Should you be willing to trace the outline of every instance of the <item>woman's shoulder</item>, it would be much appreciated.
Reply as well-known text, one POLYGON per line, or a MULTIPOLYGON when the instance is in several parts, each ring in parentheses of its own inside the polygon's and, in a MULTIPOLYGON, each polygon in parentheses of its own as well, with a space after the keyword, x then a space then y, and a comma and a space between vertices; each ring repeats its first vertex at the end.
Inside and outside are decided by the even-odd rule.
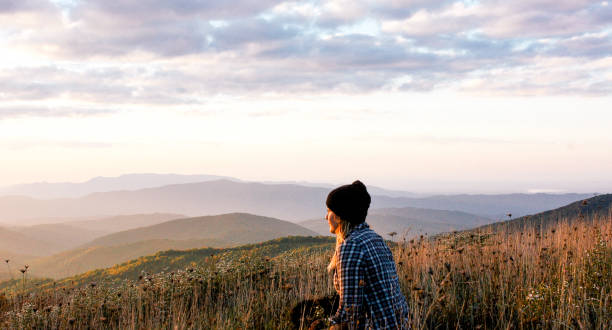
POLYGON ((353 229, 348 237, 346 238, 345 243, 348 243, 357 245, 361 245, 374 240, 383 240, 380 236, 370 228, 368 224, 364 222, 353 229))

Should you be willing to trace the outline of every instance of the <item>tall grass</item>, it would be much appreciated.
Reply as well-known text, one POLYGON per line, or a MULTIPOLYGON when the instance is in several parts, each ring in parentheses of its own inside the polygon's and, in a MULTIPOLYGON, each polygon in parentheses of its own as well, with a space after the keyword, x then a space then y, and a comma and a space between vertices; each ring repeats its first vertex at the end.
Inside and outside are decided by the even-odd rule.
MULTIPOLYGON (((612 219, 608 217, 586 221, 560 223, 553 228, 529 228, 522 231, 480 232, 464 232, 429 239, 425 237, 393 245, 401 285, 411 308, 410 323, 413 328, 516 329, 547 328, 551 329, 582 328, 605 329, 612 327, 612 219)), ((333 293, 333 286, 325 269, 332 251, 302 249, 292 251, 271 259, 249 252, 238 258, 214 256, 199 264, 180 271, 151 274, 144 273, 139 280, 114 283, 100 282, 78 287, 59 287, 0 296, 1 328, 124 328, 128 329, 161 328, 195 329, 204 328, 308 328, 311 324, 292 324, 289 316, 292 308, 305 299, 327 296, 333 293)), ((325 321, 319 321, 318 326, 326 326, 325 321)), ((326 317, 320 310, 317 317, 326 317)))

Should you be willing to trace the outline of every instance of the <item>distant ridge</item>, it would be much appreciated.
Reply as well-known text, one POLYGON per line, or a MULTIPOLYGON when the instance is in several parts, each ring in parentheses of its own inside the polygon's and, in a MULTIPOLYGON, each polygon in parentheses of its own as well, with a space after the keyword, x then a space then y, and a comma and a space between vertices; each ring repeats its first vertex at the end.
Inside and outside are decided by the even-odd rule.
POLYGON ((99 219, 67 222, 66 224, 77 227, 95 230, 103 230, 108 233, 115 232, 153 225, 171 220, 183 218, 187 218, 187 216, 179 214, 153 213, 151 214, 139 214, 121 215, 99 219))
MULTIPOLYGON (((402 208, 394 208, 374 209, 370 210, 366 220, 370 227, 386 239, 400 239, 425 234, 435 234, 448 231, 472 228, 492 222, 492 220, 476 215, 458 211, 436 210, 419 208, 406 207, 402 208), (388 233, 395 233, 392 237, 388 233)), ((323 235, 330 235, 328 223, 324 220, 311 220, 298 223, 323 235)))
POLYGON ((19 232, 2 227, 0 227, 0 251, 4 251, 11 254, 28 255, 36 256, 49 255, 62 249, 62 245, 48 240, 41 240, 37 238, 33 238, 19 232))
POLYGON ((496 230, 504 228, 511 229, 521 229, 528 226, 545 227, 553 226, 562 221, 567 221, 570 223, 583 219, 591 219, 594 217, 605 217, 610 215, 612 211, 612 194, 605 194, 572 203, 562 207, 532 215, 529 215, 506 221, 497 222, 477 229, 496 230))
POLYGON ((123 245, 141 241, 161 239, 178 240, 198 240, 203 239, 212 240, 223 243, 227 246, 255 243, 286 236, 318 236, 317 233, 293 223, 273 218, 244 213, 232 213, 218 215, 179 219, 173 220, 150 226, 118 232, 98 238, 82 247, 123 245))
POLYGON ((282 220, 243 213, 232 213, 220 215, 177 219, 153 225, 119 232, 100 237, 76 248, 46 257, 30 260, 30 270, 33 275, 58 278, 68 276, 98 268, 108 267, 132 259, 170 249, 182 250, 197 248, 226 248, 240 245, 257 243, 273 239, 290 236, 318 236, 318 234, 301 226, 282 220))
POLYGON ((57 183, 50 183, 44 182, 14 185, 0 189, 0 194, 7 195, 22 195, 37 198, 47 199, 56 198, 72 198, 85 196, 92 193, 103 192, 129 190, 135 190, 175 184, 202 182, 223 179, 233 181, 241 181, 232 177, 213 175, 191 175, 169 174, 137 173, 135 174, 127 174, 116 177, 96 177, 84 182, 76 183, 69 182, 57 183))
POLYGON ((69 276, 98 268, 108 267, 123 262, 160 251, 172 249, 182 250, 197 248, 225 248, 241 245, 258 243, 273 239, 290 236, 319 236, 315 232, 287 221, 244 213, 232 213, 212 216, 178 219, 150 226, 123 231, 101 237, 74 249, 31 261, 31 273, 37 276, 43 276, 56 278, 69 276))
MULTIPOLYGON (((8 196, 0 197, 0 222, 26 222, 30 219, 95 216, 105 216, 121 214, 154 213, 175 213, 193 216, 234 212, 242 212, 295 221, 301 221, 325 216, 325 200, 330 188, 307 187, 293 184, 269 184, 242 182, 226 180, 215 180, 206 182, 179 184, 129 191, 118 191, 95 193, 83 197, 45 200, 19 196, 8 196)), ((473 195, 435 196, 424 198, 391 197, 372 194, 372 208, 411 207, 430 209, 460 211, 494 219, 502 219, 504 214, 511 212, 517 216, 544 211, 562 206, 574 201, 590 197, 586 194, 573 194, 559 195, 547 194, 473 195)))

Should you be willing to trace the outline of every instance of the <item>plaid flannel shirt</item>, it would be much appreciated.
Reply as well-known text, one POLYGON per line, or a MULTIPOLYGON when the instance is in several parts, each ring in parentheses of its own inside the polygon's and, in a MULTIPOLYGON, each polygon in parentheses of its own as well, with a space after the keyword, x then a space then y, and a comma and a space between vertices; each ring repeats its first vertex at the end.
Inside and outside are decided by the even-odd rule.
POLYGON ((408 314, 408 306, 405 298, 401 292, 394 260, 390 250, 382 238, 368 227, 367 223, 362 223, 354 228, 336 250, 338 257, 338 262, 334 276, 334 285, 340 296, 340 304, 336 313, 330 320, 332 324, 348 323, 349 327, 360 328, 387 329, 406 329, 406 321, 408 314))

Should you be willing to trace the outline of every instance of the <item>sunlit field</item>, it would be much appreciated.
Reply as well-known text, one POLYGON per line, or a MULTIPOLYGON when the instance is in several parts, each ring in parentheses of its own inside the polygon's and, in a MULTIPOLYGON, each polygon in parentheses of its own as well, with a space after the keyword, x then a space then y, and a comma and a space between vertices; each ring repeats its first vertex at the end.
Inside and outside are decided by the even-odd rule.
MULTIPOLYGON (((612 324, 612 217, 589 220, 564 221, 554 227, 528 228, 521 230, 491 232, 465 231, 432 238, 426 236, 390 244, 395 255, 402 288, 411 308, 409 323, 413 328, 514 329, 533 328, 564 329, 573 328, 610 329, 612 324)), ((206 328, 323 328, 328 326, 326 319, 335 301, 333 285, 325 269, 334 248, 330 241, 317 247, 293 249, 270 258, 254 249, 241 254, 223 254, 210 256, 183 269, 152 274, 143 273, 135 280, 89 281, 86 273, 71 285, 71 280, 37 287, 35 282, 27 279, 27 271, 0 294, 1 328, 39 328, 45 329, 110 328, 136 329, 163 328, 193 329, 206 328)))

